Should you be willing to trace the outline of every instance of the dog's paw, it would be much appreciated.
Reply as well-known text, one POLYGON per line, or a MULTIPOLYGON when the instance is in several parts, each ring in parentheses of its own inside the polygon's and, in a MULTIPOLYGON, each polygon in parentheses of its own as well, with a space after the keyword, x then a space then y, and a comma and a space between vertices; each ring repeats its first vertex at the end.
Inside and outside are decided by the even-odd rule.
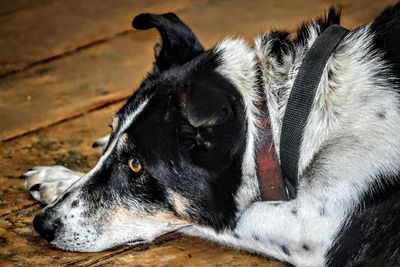
POLYGON ((84 175, 83 173, 72 171, 62 166, 50 166, 48 167, 35 167, 26 171, 21 177, 24 181, 25 188, 29 191, 33 198, 46 205, 51 203, 55 201, 58 197, 62 195, 66 189, 82 176, 84 175))
POLYGON ((98 149, 98 152, 99 150, 100 154, 104 154, 103 153, 109 141, 110 135, 107 135, 99 139, 94 143, 93 142, 92 147, 98 149))

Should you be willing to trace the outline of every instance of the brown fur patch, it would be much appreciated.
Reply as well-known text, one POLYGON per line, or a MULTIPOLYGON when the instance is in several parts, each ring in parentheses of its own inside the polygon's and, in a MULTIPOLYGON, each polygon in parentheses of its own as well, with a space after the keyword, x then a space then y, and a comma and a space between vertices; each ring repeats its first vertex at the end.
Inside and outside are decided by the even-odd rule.
POLYGON ((118 142, 118 146, 121 146, 127 143, 128 138, 128 134, 126 133, 124 133, 119 137, 118 142))
POLYGON ((140 211, 131 211, 125 208, 120 207, 113 210, 111 214, 108 218, 102 225, 102 231, 112 231, 115 229, 121 229, 123 228, 146 232, 146 231, 153 231, 152 228, 157 228, 160 232, 160 234, 164 234, 168 232, 174 231, 185 226, 191 225, 189 221, 178 217, 171 212, 162 210, 151 213, 144 212, 140 211))
POLYGON ((187 94, 188 93, 184 92, 182 94, 181 92, 180 99, 181 107, 184 108, 186 107, 187 99, 187 94))
POLYGON ((171 190, 168 190, 168 198, 170 202, 173 206, 179 215, 186 215, 188 210, 190 206, 190 201, 186 198, 179 194, 171 190))
POLYGON ((115 117, 114 117, 112 121, 112 127, 113 129, 117 129, 118 125, 119 127, 119 122, 120 122, 119 118, 115 117))

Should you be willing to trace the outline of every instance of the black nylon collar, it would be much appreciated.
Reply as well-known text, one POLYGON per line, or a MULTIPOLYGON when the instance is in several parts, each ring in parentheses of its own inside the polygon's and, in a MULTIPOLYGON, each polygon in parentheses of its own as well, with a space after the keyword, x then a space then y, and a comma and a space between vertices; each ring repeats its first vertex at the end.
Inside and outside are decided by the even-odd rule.
POLYGON ((332 25, 321 33, 307 53, 301 65, 293 85, 288 101, 283 120, 280 144, 280 155, 281 167, 287 190, 289 200, 296 198, 297 194, 298 178, 298 165, 300 149, 303 135, 303 131, 306 125, 309 114, 310 114, 316 91, 328 59, 342 39, 347 35, 349 31, 339 25, 332 25))

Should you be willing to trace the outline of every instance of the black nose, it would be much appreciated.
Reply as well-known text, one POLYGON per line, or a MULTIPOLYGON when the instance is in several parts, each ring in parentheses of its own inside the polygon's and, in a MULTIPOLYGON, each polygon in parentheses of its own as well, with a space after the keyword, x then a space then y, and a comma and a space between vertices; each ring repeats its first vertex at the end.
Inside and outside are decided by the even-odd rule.
POLYGON ((45 239, 49 242, 50 242, 54 239, 55 233, 57 229, 60 225, 60 220, 59 218, 55 219, 44 212, 45 213, 40 213, 36 215, 33 221, 33 225, 36 231, 45 239))

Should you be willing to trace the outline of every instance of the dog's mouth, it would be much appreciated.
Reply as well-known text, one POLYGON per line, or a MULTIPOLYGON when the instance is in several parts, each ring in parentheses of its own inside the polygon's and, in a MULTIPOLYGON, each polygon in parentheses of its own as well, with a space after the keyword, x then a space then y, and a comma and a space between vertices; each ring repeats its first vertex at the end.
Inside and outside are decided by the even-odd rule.
POLYGON ((173 231, 172 231, 159 236, 154 240, 153 241, 149 241, 144 239, 133 239, 123 244, 130 246, 134 246, 135 251, 136 249, 140 250, 145 248, 150 245, 156 245, 161 244, 176 239, 181 235, 177 233, 177 230, 173 231))
POLYGON ((130 240, 125 243, 127 245, 138 245, 142 244, 147 243, 147 241, 143 239, 132 239, 134 240, 130 240))

